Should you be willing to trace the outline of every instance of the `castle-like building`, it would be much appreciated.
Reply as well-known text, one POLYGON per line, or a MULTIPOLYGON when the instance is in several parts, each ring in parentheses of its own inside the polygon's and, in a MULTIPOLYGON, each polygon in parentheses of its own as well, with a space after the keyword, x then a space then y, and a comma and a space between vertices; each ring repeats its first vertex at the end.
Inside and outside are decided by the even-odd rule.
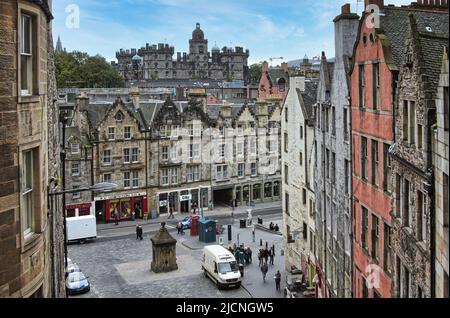
POLYGON ((118 62, 113 64, 121 73, 128 83, 146 82, 151 80, 164 79, 180 80, 191 79, 236 80, 247 80, 248 76, 248 64, 249 50, 244 51, 243 47, 234 47, 236 48, 223 47, 221 51, 218 47, 213 47, 211 52, 208 51, 208 41, 205 37, 198 22, 195 29, 192 33, 192 37, 189 41, 189 53, 183 52, 177 52, 176 60, 172 59, 175 52, 174 47, 167 44, 149 45, 147 42, 146 46, 139 49, 131 49, 116 51, 116 57, 118 62))

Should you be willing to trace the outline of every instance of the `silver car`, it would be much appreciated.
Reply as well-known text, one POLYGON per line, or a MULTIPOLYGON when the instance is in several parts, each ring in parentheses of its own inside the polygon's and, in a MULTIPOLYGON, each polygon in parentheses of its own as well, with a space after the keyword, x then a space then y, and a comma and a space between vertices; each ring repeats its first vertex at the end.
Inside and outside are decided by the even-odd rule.
POLYGON ((77 272, 73 272, 69 273, 66 279, 66 287, 70 295, 79 294, 87 292, 90 290, 90 284, 83 272, 79 271, 75 271, 77 272))

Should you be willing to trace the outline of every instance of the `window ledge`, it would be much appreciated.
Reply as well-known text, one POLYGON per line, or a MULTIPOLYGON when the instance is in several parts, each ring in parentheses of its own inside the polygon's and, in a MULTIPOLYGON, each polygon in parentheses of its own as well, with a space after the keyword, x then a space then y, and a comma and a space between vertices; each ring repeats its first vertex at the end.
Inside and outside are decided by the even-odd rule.
POLYGON ((40 241, 41 235, 33 232, 33 233, 28 234, 25 238, 24 236, 24 243, 22 247, 22 253, 23 253, 31 249, 37 245, 38 245, 39 241, 40 241))
POLYGON ((40 102, 40 96, 38 95, 19 95, 18 102, 18 104, 25 103, 31 103, 40 102))

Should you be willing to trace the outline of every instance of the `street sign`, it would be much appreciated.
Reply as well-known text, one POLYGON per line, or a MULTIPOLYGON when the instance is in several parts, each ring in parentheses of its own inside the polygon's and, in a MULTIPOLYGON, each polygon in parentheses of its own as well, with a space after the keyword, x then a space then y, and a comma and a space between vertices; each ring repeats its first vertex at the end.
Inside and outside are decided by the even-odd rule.
POLYGON ((161 200, 159 204, 160 207, 166 207, 167 205, 167 200, 161 200))
POLYGON ((193 195, 190 194, 186 195, 181 195, 180 197, 180 201, 186 201, 191 200, 192 196, 193 195))

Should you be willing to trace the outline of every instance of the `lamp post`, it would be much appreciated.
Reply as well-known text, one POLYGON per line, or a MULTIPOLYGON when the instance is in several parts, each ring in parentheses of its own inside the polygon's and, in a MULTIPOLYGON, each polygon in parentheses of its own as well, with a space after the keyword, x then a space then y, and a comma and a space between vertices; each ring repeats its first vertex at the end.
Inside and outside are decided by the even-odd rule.
MULTIPOLYGON (((53 201, 53 197, 57 196, 62 195, 63 222, 64 226, 63 225, 64 237, 64 268, 66 268, 68 264, 67 263, 68 256, 67 253, 67 224, 66 220, 67 220, 66 214, 65 203, 65 195, 68 194, 83 192, 91 191, 92 192, 109 191, 114 189, 118 187, 118 185, 113 183, 100 183, 76 189, 68 190, 64 190, 64 179, 63 181, 63 190, 59 191, 48 192, 49 202, 51 198, 51 206, 54 207, 53 201)), ((67 289, 66 291, 66 298, 68 298, 67 289)), ((63 174, 64 176, 64 171, 63 174)))

